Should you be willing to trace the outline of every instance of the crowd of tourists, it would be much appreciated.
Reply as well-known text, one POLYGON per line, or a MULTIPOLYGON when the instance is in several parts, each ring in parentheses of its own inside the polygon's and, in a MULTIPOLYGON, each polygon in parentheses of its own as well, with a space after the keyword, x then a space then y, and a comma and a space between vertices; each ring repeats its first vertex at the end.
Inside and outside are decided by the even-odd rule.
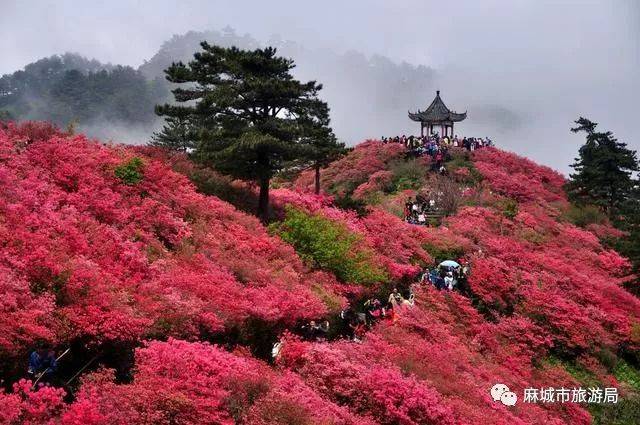
POLYGON ((409 286, 405 294, 396 287, 382 302, 379 298, 370 298, 365 301, 360 312, 356 312, 353 308, 348 307, 340 313, 340 317, 347 325, 349 330, 348 335, 350 339, 357 342, 361 341, 366 331, 378 321, 383 320, 395 320, 397 309, 402 306, 412 307, 415 302, 414 290, 416 285, 424 286, 432 285, 438 290, 446 290, 451 291, 460 287, 462 282, 465 282, 470 271, 469 266, 465 259, 461 257, 459 261, 447 260, 430 269, 425 269, 420 275, 417 283, 409 286))
POLYGON ((405 202, 403 214, 404 221, 405 221, 411 224, 416 224, 425 225, 429 224, 429 217, 440 213, 440 209, 438 203, 439 194, 430 194, 426 197, 420 194, 418 194, 415 198, 409 197, 405 202))
POLYGON ((437 134, 426 136, 416 136, 412 135, 408 136, 405 135, 392 137, 382 137, 381 141, 384 143, 402 143, 408 150, 422 155, 427 154, 433 157, 437 155, 438 152, 445 151, 449 148, 463 148, 469 151, 474 151, 484 147, 493 146, 493 142, 487 137, 468 137, 459 138, 456 134, 452 137, 447 136, 441 137, 437 134))
POLYGON ((303 335, 306 339, 312 340, 323 341, 327 339, 328 334, 330 327, 330 323, 326 320, 321 322, 317 322, 313 320, 307 324, 302 326, 301 328, 303 335))
MULTIPOLYGON (((435 267, 424 269, 417 278, 417 282, 408 287, 404 292, 396 287, 385 297, 371 297, 365 300, 360 307, 347 306, 339 315, 338 328, 334 330, 333 337, 346 338, 355 342, 361 342, 367 331, 376 323, 383 320, 395 321, 398 308, 405 306, 412 307, 416 301, 414 291, 417 286, 427 286, 432 285, 438 290, 443 290, 447 291, 460 290, 470 271, 469 264, 463 257, 457 261, 450 260, 444 261, 435 267)), ((312 320, 301 327, 299 335, 306 340, 319 342, 329 340, 330 324, 327 320, 320 322, 312 320)), ((274 345, 272 354, 275 359, 278 355, 283 344, 279 341, 274 345)))
MULTIPOLYGON (((407 149, 407 155, 413 157, 429 156, 431 160, 431 171, 444 175, 448 174, 445 163, 451 159, 450 152, 452 148, 460 148, 472 151, 486 147, 493 146, 493 142, 488 138, 465 137, 460 138, 456 135, 452 137, 440 137, 436 134, 429 136, 408 136, 382 137, 382 143, 402 143, 407 149)), ((436 197, 429 195, 428 199, 418 194, 415 200, 409 198, 405 203, 403 218, 406 222, 413 224, 429 225, 434 215, 439 215, 440 209, 436 197)))
POLYGON ((445 261, 435 268, 425 270, 420 277, 419 281, 421 285, 432 285, 439 290, 448 290, 450 291, 460 287, 462 282, 466 282, 470 269, 469 265, 465 259, 461 258, 457 262, 450 260, 445 261))
POLYGON ((382 301, 378 298, 374 297, 367 299, 363 304, 361 311, 356 311, 352 307, 348 307, 341 312, 340 317, 347 327, 347 336, 352 340, 357 342, 361 341, 364 335, 377 321, 384 320, 395 320, 397 309, 401 306, 414 306, 415 297, 413 291, 413 287, 408 288, 408 294, 404 294, 396 288, 382 301))
POLYGON ((428 156, 432 159, 431 166, 431 171, 438 172, 443 175, 447 175, 447 171, 444 163, 450 159, 450 152, 452 148, 457 148, 464 149, 471 152, 486 147, 493 146, 493 142, 487 137, 486 138, 466 137, 460 138, 456 135, 452 137, 441 137, 436 134, 429 136, 408 136, 382 137, 382 143, 401 143, 407 148, 407 157, 417 157, 428 156))

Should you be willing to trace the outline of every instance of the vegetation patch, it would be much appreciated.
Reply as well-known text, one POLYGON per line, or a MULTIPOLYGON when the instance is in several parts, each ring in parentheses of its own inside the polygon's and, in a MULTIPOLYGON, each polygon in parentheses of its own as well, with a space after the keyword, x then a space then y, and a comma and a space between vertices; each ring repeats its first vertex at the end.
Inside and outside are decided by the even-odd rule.
POLYGON ((389 168, 392 173, 392 183, 391 192, 403 191, 409 189, 418 190, 424 185, 426 176, 424 163, 422 161, 415 159, 406 160, 394 161, 389 168))
POLYGON ((591 205, 578 205, 572 204, 566 212, 561 217, 575 225, 581 227, 585 227, 591 224, 602 224, 606 222, 606 215, 597 206, 591 205))
POLYGON ((141 158, 137 157, 130 158, 131 159, 115 168, 114 172, 115 176, 119 179, 126 185, 134 185, 142 181, 143 177, 143 162, 141 158))
POLYGON ((309 264, 316 268, 331 271, 342 281, 366 285, 388 280, 386 273, 375 261, 374 251, 362 246, 361 238, 348 230, 344 224, 334 222, 318 214, 311 215, 287 206, 285 218, 282 222, 271 224, 270 229, 284 240, 294 246, 299 255, 309 264))

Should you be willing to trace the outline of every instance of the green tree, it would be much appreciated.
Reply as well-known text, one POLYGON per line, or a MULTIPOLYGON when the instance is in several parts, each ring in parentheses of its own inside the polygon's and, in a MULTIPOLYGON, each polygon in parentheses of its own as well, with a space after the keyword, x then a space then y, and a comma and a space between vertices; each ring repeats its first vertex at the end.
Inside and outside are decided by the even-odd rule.
MULTIPOLYGON (((618 142, 609 131, 600 133, 596 131, 597 124, 582 117, 576 121, 577 127, 570 129, 574 132, 585 132, 587 136, 586 143, 579 149, 579 155, 572 167, 576 170, 567 185, 567 191, 570 198, 582 210, 594 206, 605 212, 614 226, 625 232, 626 236, 606 242, 632 261, 635 277, 640 271, 640 183, 633 173, 640 170, 636 152, 627 148, 626 144, 618 142)), ((639 295, 638 278, 631 282, 627 282, 627 288, 639 295)))
POLYGON ((269 185, 272 176, 293 160, 309 157, 311 150, 303 141, 319 128, 329 126, 329 107, 317 96, 322 87, 314 81, 303 83, 293 78, 291 71, 294 66, 293 60, 276 56, 276 49, 270 47, 251 51, 213 46, 203 41, 202 50, 194 55, 194 60, 186 65, 181 62, 172 64, 166 71, 168 81, 181 86, 172 90, 177 104, 167 104, 157 107, 156 112, 163 116, 189 119, 198 131, 198 141, 194 154, 196 159, 234 177, 256 181, 260 189, 258 212, 263 221, 268 221, 269 185))
POLYGON ((193 128, 185 117, 179 116, 174 117, 167 117, 166 122, 161 131, 153 134, 151 142, 149 144, 152 146, 162 147, 171 150, 181 152, 188 152, 196 147, 195 141, 196 137, 193 128))
POLYGON ((639 167, 635 151, 628 149, 625 143, 618 142, 610 131, 596 132, 597 123, 581 117, 574 123, 578 125, 570 130, 575 133, 586 132, 586 142, 579 150, 579 155, 572 167, 576 172, 570 175, 570 180, 567 186, 567 191, 571 200, 579 204, 592 204, 600 207, 611 217, 620 212, 620 208, 626 203, 631 196, 636 184, 633 178, 633 172, 638 171, 639 167))

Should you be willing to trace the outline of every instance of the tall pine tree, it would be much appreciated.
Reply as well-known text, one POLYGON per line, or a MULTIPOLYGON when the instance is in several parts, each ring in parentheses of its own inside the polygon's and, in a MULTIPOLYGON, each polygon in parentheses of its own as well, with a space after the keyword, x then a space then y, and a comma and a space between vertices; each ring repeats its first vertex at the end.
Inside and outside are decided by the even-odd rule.
POLYGON ((166 104, 157 108, 158 114, 170 117, 187 117, 197 131, 198 137, 194 157, 222 172, 238 178, 256 181, 260 189, 258 214, 264 222, 268 220, 269 184, 272 176, 293 160, 310 157, 315 151, 306 141, 321 128, 330 133, 329 122, 329 107, 317 96, 322 87, 314 81, 303 83, 293 78, 291 71, 295 65, 292 60, 276 56, 276 49, 270 47, 251 51, 213 46, 204 42, 200 44, 203 50, 197 53, 189 64, 175 63, 166 70, 167 80, 181 86, 173 90, 177 104, 166 104))
POLYGON ((612 218, 621 212, 621 208, 626 204, 632 195, 636 184, 632 174, 640 169, 635 151, 628 149, 625 143, 618 142, 610 131, 604 132, 596 131, 597 124, 585 118, 580 117, 575 123, 578 125, 570 130, 575 133, 580 132, 586 133, 586 142, 579 150, 579 155, 572 167, 576 172, 570 175, 570 180, 567 186, 567 192, 572 201, 579 204, 590 204, 598 206, 612 218))
POLYGON ((640 296, 640 224, 640 182, 634 175, 640 168, 635 150, 627 149, 626 144, 617 141, 609 131, 603 133, 596 131, 597 124, 582 117, 576 121, 577 127, 570 129, 574 132, 586 132, 587 142, 579 149, 579 155, 572 167, 576 170, 567 185, 568 196, 574 203, 584 205, 596 205, 606 212, 614 226, 625 232, 626 236, 606 242, 632 261, 635 279, 625 283, 626 288, 640 296))

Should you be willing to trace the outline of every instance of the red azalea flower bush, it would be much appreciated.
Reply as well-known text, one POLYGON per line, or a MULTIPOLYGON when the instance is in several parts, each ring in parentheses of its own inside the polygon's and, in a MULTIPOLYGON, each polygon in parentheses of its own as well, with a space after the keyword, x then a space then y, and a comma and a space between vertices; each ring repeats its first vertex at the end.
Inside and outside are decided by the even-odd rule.
POLYGON ((392 184, 393 174, 391 171, 385 170, 381 170, 372 174, 366 182, 359 185, 354 191, 352 197, 357 200, 364 200, 375 195, 377 192, 385 191, 390 188, 392 184))
MULTIPOLYGON (((358 359, 354 361, 351 357, 351 348, 355 348, 353 344, 335 343, 331 347, 326 344, 313 344, 304 352, 302 364, 296 367, 296 372, 302 376, 306 383, 334 402, 347 405, 352 411, 371 414, 377 423, 401 423, 412 424, 435 423, 456 423, 452 412, 433 389, 411 376, 404 376, 399 369, 390 365, 383 367, 371 364, 367 365, 358 359)), ((285 342, 284 350, 288 349, 285 342)))
POLYGON ((565 182, 564 177, 550 168, 538 165, 529 160, 510 153, 493 148, 487 148, 475 151, 473 157, 474 166, 490 184, 495 191, 520 201, 544 200, 545 202, 560 201, 565 200, 562 188, 565 182))
POLYGON ((47 294, 36 294, 32 293, 26 280, 15 276, 8 267, 0 266, 0 314, 0 352, 10 352, 15 349, 22 350, 26 348, 35 340, 46 340, 51 341, 56 338, 50 327, 50 320, 54 307, 54 297, 47 294))
MULTIPOLYGON (((340 196, 348 195, 361 185, 369 181, 375 186, 375 180, 388 181, 389 163, 404 156, 406 147, 399 143, 392 143, 384 144, 379 141, 370 140, 356 146, 348 155, 332 163, 321 171, 321 186, 324 191, 340 196)), ((302 173, 295 183, 295 187, 301 191, 310 192, 314 190, 314 170, 309 170, 302 173)), ((361 192, 366 192, 365 188, 361 188, 361 192)))
POLYGON ((191 424, 210 423, 231 424, 240 422, 253 424, 322 423, 327 420, 341 424, 365 424, 372 423, 319 396, 298 377, 290 373, 279 374, 271 370, 266 364, 242 355, 235 355, 205 343, 192 343, 171 339, 167 342, 151 342, 147 346, 136 351, 136 371, 132 384, 116 385, 109 371, 98 372, 86 378, 76 400, 61 417, 62 424, 93 424, 170 423, 191 424))
POLYGON ((556 345, 569 350, 594 350, 628 344, 637 348, 639 342, 636 330, 640 313, 640 302, 620 286, 629 270, 629 262, 612 251, 603 248, 595 234, 559 220, 560 210, 566 202, 560 191, 563 183, 561 176, 545 167, 540 167, 523 158, 493 149, 477 151, 474 157, 475 164, 488 181, 490 188, 519 200, 517 215, 511 220, 492 208, 465 208, 447 222, 451 230, 476 242, 481 254, 474 258, 470 285, 475 294, 499 312, 514 311, 529 317, 546 330, 556 345))
POLYGON ((554 329, 553 336, 557 343, 569 349, 587 349, 590 345, 589 341, 595 334, 600 344, 638 344, 632 337, 635 322, 640 315, 640 302, 620 287, 621 278, 617 277, 628 268, 628 263, 616 254, 603 248, 593 234, 568 224, 548 219, 537 221, 535 213, 521 212, 513 221, 487 208, 466 208, 447 222, 453 231, 476 241, 481 252, 472 261, 473 272, 469 280, 472 291, 491 307, 502 313, 514 310, 530 316, 541 326, 554 329))
POLYGON ((322 317, 327 307, 313 291, 309 273, 290 246, 269 235, 257 219, 240 213, 224 202, 197 194, 186 178, 171 171, 158 161, 141 157, 140 180, 133 185, 121 180, 113 171, 136 158, 126 148, 101 146, 82 137, 55 135, 46 140, 34 140, 25 147, 16 145, 21 139, 9 131, 0 131, 0 147, 6 156, 0 164, 0 233, 5 246, 0 252, 0 264, 6 271, 2 281, 7 295, 2 304, 7 319, 25 318, 28 326, 4 333, 3 344, 23 347, 38 338, 65 340, 81 337, 97 342, 105 340, 134 341, 147 334, 197 335, 198 331, 222 332, 226 323, 238 325, 248 317, 274 322, 294 323, 303 318, 322 317))
POLYGON ((0 389, 0 423, 7 424, 26 424, 30 425, 49 424, 56 424, 58 415, 61 413, 65 406, 64 399, 65 391, 60 388, 46 387, 33 388, 31 380, 21 380, 14 384, 12 393, 7 393, 2 389, 0 389))

